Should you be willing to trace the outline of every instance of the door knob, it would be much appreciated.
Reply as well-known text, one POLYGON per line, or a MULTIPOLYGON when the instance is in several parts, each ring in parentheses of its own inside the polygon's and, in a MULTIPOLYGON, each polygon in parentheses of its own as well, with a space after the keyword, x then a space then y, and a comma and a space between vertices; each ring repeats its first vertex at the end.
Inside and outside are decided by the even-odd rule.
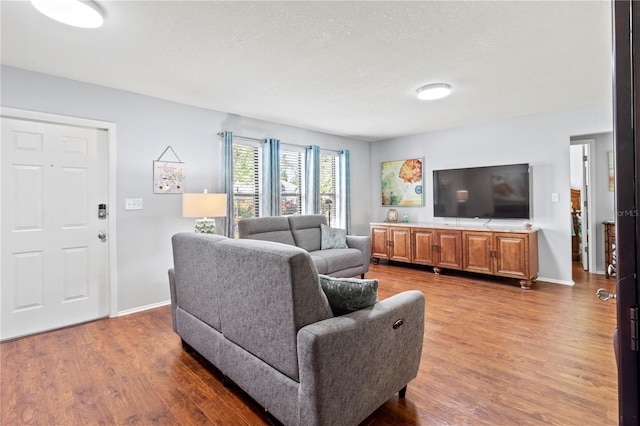
POLYGON ((105 242, 106 240, 107 235, 106 234, 104 231, 100 231, 98 234, 98 238, 102 241, 105 242))
POLYGON ((607 301, 611 299, 616 299, 617 297, 615 293, 612 293, 603 288, 597 290, 596 295, 599 299, 603 301, 607 301))

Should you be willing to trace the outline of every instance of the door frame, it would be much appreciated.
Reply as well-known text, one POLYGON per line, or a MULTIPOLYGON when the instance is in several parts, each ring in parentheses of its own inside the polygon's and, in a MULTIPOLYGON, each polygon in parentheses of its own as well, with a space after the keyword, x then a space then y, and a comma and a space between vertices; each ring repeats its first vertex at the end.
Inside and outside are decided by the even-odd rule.
MULTIPOLYGON (((90 119, 31 111, 12 108, 0 107, 0 117, 9 118, 63 125, 96 129, 106 131, 107 145, 107 192, 108 214, 107 218, 109 230, 108 237, 107 272, 108 317, 116 317, 118 313, 117 298, 117 250, 116 225, 116 124, 112 122, 99 121, 90 119)), ((0 251, 0 259, 2 254, 0 251)))
POLYGON ((612 2, 613 54, 613 97, 614 131, 616 217, 616 292, 617 326, 615 339, 618 376, 619 425, 637 425, 640 418, 639 402, 640 390, 640 352, 631 348, 632 332, 631 309, 640 305, 640 287, 637 280, 640 275, 640 266, 638 260, 638 241, 640 237, 640 221, 638 215, 638 201, 640 197, 640 189, 637 184, 640 171, 640 130, 637 126, 640 122, 640 108, 637 103, 640 99, 640 55, 637 50, 640 46, 640 3, 628 0, 616 0, 612 2), (636 185, 628 184, 635 181, 636 185))

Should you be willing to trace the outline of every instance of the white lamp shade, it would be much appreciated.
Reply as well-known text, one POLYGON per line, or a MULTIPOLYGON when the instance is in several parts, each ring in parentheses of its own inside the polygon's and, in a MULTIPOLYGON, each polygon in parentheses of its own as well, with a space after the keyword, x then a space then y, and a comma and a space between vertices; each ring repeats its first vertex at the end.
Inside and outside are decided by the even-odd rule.
POLYGON ((90 0, 31 0, 34 7, 39 11, 50 18, 62 23, 73 26, 83 28, 95 28, 99 27, 103 24, 104 20, 102 11, 97 4, 90 0))
POLYGON ((184 193, 182 197, 182 217, 198 217, 202 218, 209 217, 222 217, 226 216, 227 202, 227 194, 205 193, 184 193))

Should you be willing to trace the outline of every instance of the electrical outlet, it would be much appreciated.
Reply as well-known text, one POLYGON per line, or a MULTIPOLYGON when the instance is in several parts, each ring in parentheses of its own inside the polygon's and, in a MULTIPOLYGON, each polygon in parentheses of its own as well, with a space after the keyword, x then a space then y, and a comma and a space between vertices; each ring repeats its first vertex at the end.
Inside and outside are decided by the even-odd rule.
POLYGON ((125 210, 142 210, 143 208, 143 199, 141 198, 136 198, 134 199, 125 199, 125 210))

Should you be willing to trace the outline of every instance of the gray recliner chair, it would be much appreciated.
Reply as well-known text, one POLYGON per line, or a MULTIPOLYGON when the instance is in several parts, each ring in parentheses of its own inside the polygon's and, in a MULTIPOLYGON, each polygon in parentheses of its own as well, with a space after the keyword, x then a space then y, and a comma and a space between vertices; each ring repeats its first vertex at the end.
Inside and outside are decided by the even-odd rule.
POLYGON ((424 295, 418 291, 406 291, 378 302, 373 305, 335 318, 320 285, 317 269, 308 252, 298 247, 265 241, 228 239, 220 236, 192 233, 180 233, 172 237, 174 268, 169 271, 174 329, 186 348, 192 348, 213 364, 283 424, 306 426, 356 426, 397 392, 403 396, 408 382, 416 377, 421 357, 424 327, 424 295))

